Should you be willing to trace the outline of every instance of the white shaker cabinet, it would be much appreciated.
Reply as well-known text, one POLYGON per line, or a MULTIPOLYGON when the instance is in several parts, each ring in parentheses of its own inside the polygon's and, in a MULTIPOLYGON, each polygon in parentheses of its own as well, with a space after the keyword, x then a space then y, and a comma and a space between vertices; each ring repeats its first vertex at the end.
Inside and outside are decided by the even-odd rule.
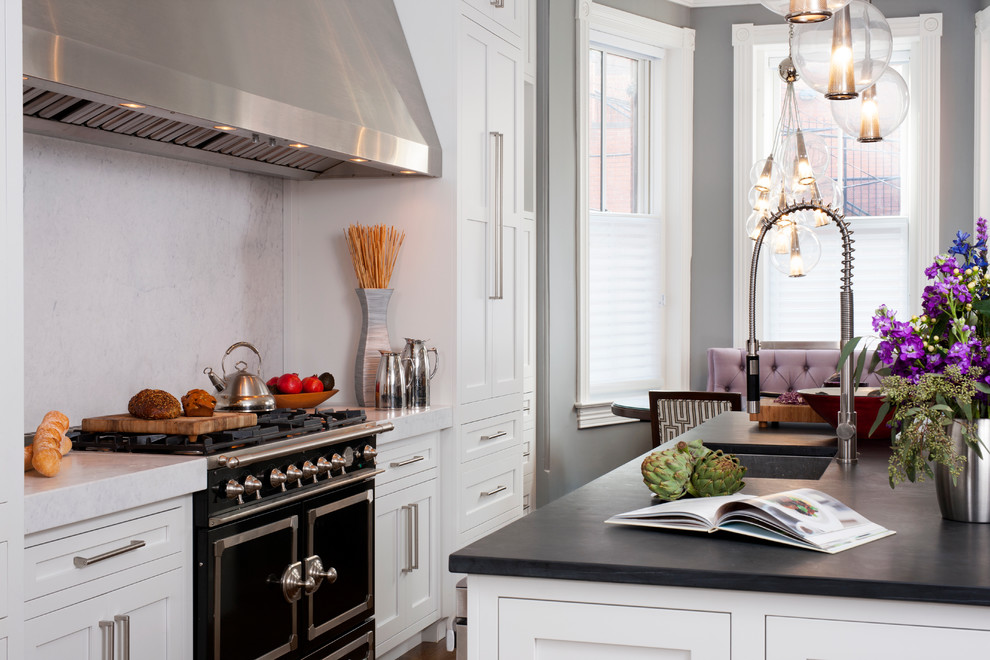
POLYGON ((26 660, 94 659, 112 657, 121 660, 187 660, 192 655, 192 598, 191 495, 169 500, 71 524, 26 536, 23 572, 25 589, 24 620, 26 660))
POLYGON ((523 391, 523 313, 525 268, 521 219, 522 78, 523 68, 521 51, 466 17, 462 17, 458 57, 458 202, 459 206, 458 375, 459 404, 467 404, 523 391))
POLYGON ((527 0, 463 0, 464 4, 476 11, 478 15, 494 25, 497 29, 506 30, 516 37, 525 37, 526 20, 529 9, 527 0))
POLYGON ((379 454, 378 465, 387 469, 376 481, 375 567, 376 651, 380 656, 436 620, 440 607, 439 587, 438 512, 438 490, 437 469, 438 433, 431 433, 385 445, 379 454))

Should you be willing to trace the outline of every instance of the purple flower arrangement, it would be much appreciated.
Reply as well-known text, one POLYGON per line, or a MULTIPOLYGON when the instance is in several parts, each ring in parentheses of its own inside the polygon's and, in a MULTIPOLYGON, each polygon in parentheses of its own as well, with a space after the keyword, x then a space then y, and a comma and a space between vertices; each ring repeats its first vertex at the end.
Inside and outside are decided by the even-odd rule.
MULTIPOLYGON (((982 457, 981 444, 974 420, 989 417, 988 400, 990 393, 990 277, 988 273, 987 222, 981 217, 977 222, 975 243, 967 232, 959 232, 947 254, 938 256, 924 272, 932 283, 925 287, 922 298, 923 314, 902 322, 884 305, 877 310, 872 323, 879 340, 874 356, 874 364, 881 362, 883 404, 878 411, 874 430, 893 408, 889 479, 891 487, 903 480, 915 481, 933 477, 932 463, 946 465, 955 481, 966 460, 953 447, 950 429, 955 422, 962 426, 961 438, 982 457)), ((861 337, 846 343, 840 356, 843 361, 855 351, 861 337)), ((854 374, 857 383, 864 365, 865 354, 861 353, 854 374)))
POLYGON ((880 361, 889 367, 890 373, 916 384, 922 374, 942 374, 949 366, 957 366, 961 374, 990 385, 990 277, 988 273, 986 219, 980 218, 977 222, 976 242, 970 243, 970 234, 960 231, 947 254, 938 256, 924 272, 932 283, 925 287, 922 299, 923 314, 912 318, 909 322, 896 320, 894 312, 881 305, 872 321, 874 331, 881 337, 877 352, 880 361))

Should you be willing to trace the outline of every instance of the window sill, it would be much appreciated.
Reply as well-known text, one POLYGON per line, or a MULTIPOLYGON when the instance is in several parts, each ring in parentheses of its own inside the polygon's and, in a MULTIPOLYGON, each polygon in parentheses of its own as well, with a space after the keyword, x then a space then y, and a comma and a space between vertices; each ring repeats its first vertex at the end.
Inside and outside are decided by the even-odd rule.
POLYGON ((577 413, 578 429, 582 429, 622 424, 633 422, 638 422, 638 420, 616 416, 611 411, 611 402, 586 403, 576 403, 574 407, 577 413))

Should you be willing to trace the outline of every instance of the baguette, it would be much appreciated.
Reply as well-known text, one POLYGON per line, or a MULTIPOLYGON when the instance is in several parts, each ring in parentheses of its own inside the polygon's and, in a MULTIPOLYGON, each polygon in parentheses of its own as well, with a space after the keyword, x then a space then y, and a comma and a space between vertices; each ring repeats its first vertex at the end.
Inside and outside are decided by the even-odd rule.
POLYGON ((36 429, 33 445, 32 465, 36 471, 47 477, 53 477, 59 472, 61 464, 61 434, 56 426, 49 424, 43 424, 36 429))
MULTIPOLYGON (((49 411, 44 417, 41 423, 36 430, 30 453, 30 465, 38 472, 47 477, 54 477, 60 470, 62 456, 71 449, 71 441, 65 434, 69 426, 69 420, 64 414, 58 411, 49 411)), ((26 470, 29 455, 28 448, 25 448, 25 468, 26 470)))

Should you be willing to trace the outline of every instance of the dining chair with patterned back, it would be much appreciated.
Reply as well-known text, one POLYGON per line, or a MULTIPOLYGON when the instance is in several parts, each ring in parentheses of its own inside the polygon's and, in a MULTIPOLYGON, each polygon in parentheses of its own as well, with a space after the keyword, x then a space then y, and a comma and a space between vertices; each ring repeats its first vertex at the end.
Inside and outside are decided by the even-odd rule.
POLYGON ((741 394, 737 392, 661 391, 654 390, 649 392, 652 441, 654 448, 674 438, 707 420, 729 410, 742 411, 742 401, 741 394))

